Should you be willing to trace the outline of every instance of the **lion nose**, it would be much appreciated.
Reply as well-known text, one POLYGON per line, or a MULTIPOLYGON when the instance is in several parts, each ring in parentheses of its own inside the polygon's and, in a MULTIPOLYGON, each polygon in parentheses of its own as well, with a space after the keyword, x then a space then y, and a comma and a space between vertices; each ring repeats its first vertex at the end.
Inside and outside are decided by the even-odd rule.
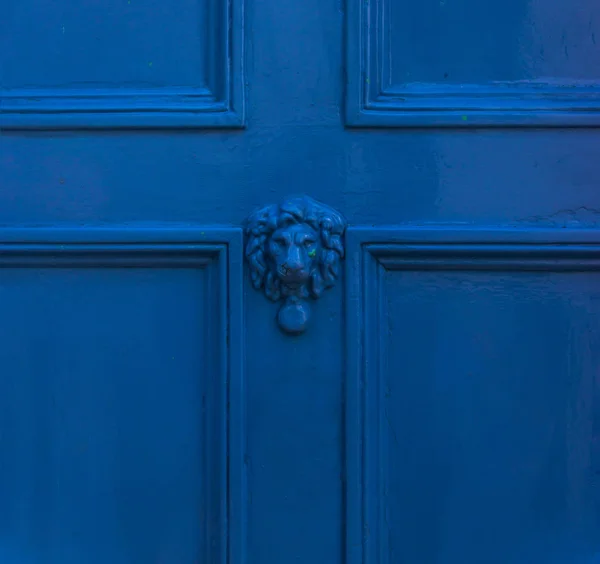
POLYGON ((301 257, 299 247, 293 247, 289 249, 289 250, 286 262, 287 269, 293 272, 297 272, 302 270, 304 265, 301 257))

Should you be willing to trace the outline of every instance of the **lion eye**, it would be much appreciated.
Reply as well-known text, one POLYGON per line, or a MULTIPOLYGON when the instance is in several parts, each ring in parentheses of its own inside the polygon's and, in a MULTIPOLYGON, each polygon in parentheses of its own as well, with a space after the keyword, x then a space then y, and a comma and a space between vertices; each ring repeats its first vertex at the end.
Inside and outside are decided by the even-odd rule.
POLYGON ((307 238, 304 242, 304 246, 307 247, 309 247, 313 245, 314 244, 314 240, 308 239, 307 238))

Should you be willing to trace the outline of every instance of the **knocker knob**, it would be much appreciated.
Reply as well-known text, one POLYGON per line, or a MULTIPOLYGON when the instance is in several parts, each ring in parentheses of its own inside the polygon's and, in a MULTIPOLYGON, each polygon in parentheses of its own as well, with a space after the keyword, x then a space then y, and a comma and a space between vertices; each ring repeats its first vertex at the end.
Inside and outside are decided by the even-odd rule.
POLYGON ((292 335, 304 332, 310 319, 310 306, 307 302, 294 297, 289 297, 280 309, 277 317, 280 328, 285 332, 292 335))

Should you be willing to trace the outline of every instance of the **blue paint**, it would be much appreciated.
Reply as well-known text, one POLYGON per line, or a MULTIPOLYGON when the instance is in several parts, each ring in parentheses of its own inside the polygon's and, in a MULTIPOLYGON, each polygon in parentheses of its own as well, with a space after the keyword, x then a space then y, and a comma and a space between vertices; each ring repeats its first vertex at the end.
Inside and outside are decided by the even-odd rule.
POLYGON ((7 0, 0 11, 0 564, 288 563, 301 564, 592 564, 600 553, 600 422, 599 339, 600 179, 598 5, 594 0, 421 1, 180 0, 176 2, 7 0), (304 194, 322 217, 335 218, 339 245, 331 287, 314 300, 307 283, 273 302, 259 289, 247 254, 249 216, 262 209, 274 227, 264 233, 269 272, 322 268, 322 247, 300 247, 306 221, 282 222, 292 194, 304 194), (278 226, 285 249, 266 246, 278 226))
POLYGON ((182 0, 176 9, 166 9, 160 2, 153 0, 130 10, 120 0, 108 0, 104 3, 65 7, 62 11, 49 2, 28 9, 27 2, 15 5, 7 35, 12 52, 21 54, 3 59, 0 110, 0 128, 21 130, 28 129, 52 130, 136 128, 238 128, 244 126, 243 39, 243 0, 216 0, 213 6, 191 0, 182 0), (44 46, 43 50, 31 49, 32 36, 44 46), (62 30, 60 41, 53 31, 58 25, 62 30), (35 8, 37 17, 32 19, 28 12, 35 8), (185 54, 171 40, 176 39, 185 54))
POLYGON ((346 562, 514 562, 592 562, 599 540, 595 516, 599 500, 594 490, 600 451, 590 441, 599 428, 597 364, 600 360, 600 332, 594 322, 600 318, 600 293, 596 281, 600 266, 600 234, 597 230, 447 229, 415 228, 350 228, 347 235, 347 255, 354 257, 348 272, 346 313, 349 362, 346 383, 346 562), (572 505, 577 498, 579 516, 588 515, 589 522, 574 521, 572 505), (582 453, 568 454, 581 447, 582 453))
POLYGON ((597 6, 588 0, 580 0, 566 12, 560 0, 549 2, 512 0, 487 4, 474 0, 443 2, 427 0, 409 5, 392 0, 374 0, 368 3, 349 2, 347 8, 347 58, 346 124, 358 127, 508 127, 533 127, 600 126, 600 87, 597 74, 590 62, 598 58, 595 35, 599 15, 597 6), (577 56, 569 56, 569 49, 576 51, 577 56))
POLYGON ((4 230, 0 247, 0 259, 5 273, 0 284, 5 302, 5 323, 0 326, 2 363, 11 367, 0 380, 3 476, 0 492, 2 508, 0 553, 14 554, 8 562, 125 562, 157 559, 187 561, 190 554, 202 554, 211 562, 240 557, 245 528, 244 434, 241 269, 233 257, 242 253, 240 229, 212 229, 202 238, 196 229, 20 229, 4 230), (158 339, 161 347, 151 346, 158 339))

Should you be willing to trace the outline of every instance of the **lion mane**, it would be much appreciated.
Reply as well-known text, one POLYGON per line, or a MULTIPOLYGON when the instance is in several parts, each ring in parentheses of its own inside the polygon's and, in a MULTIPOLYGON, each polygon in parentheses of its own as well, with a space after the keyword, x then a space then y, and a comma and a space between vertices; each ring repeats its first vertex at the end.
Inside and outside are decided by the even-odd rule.
POLYGON ((323 290, 334 285, 339 275, 339 264, 344 255, 343 238, 346 225, 341 215, 331 208, 308 197, 304 196, 291 198, 280 204, 269 205, 258 210, 249 217, 246 227, 247 241, 245 254, 249 264, 252 283, 255 289, 264 288, 265 295, 272 301, 276 301, 291 294, 291 290, 287 288, 269 266, 267 254, 267 245, 272 234, 278 229, 297 224, 308 224, 320 237, 320 254, 317 258, 317 265, 311 273, 307 287, 301 289, 304 293, 316 299, 322 294, 323 290))

